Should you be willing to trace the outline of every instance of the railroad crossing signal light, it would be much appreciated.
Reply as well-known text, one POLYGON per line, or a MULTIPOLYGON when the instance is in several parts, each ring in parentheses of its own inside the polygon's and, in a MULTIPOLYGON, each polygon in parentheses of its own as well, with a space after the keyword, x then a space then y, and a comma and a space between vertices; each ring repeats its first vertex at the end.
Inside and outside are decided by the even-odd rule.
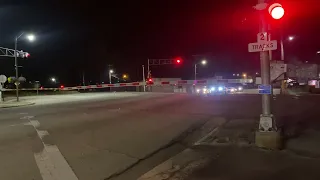
POLYGON ((277 3, 273 3, 275 4, 270 5, 268 9, 269 13, 270 14, 272 18, 277 20, 282 18, 283 17, 285 12, 284 9, 281 4, 277 3))
POLYGON ((182 59, 179 57, 177 58, 175 58, 174 61, 175 64, 181 64, 182 63, 182 59))
POLYGON ((30 55, 27 51, 25 54, 25 58, 29 58, 30 56, 30 55))
POLYGON ((149 85, 153 85, 153 79, 152 78, 148 78, 146 84, 149 85))

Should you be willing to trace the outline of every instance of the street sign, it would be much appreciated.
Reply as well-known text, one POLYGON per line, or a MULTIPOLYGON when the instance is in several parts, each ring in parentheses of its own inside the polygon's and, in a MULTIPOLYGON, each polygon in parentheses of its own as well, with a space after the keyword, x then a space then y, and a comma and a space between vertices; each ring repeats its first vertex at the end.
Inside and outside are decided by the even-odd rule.
POLYGON ((261 32, 257 34, 257 42, 259 42, 268 41, 267 34, 267 32, 261 32))
POLYGON ((276 50, 277 48, 277 41, 275 40, 271 41, 267 41, 254 43, 249 43, 248 46, 248 51, 251 52, 258 52, 265 51, 276 50))
POLYGON ((5 83, 7 81, 7 77, 4 75, 0 75, 0 83, 5 83))
POLYGON ((259 92, 259 94, 271 94, 272 89, 271 86, 272 85, 260 85, 258 86, 259 92))

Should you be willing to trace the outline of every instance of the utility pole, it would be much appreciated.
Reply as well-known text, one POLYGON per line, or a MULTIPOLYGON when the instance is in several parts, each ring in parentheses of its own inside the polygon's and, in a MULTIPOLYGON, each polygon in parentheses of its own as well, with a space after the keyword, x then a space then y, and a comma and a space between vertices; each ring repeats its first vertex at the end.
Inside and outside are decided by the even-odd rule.
POLYGON ((19 101, 19 85, 20 83, 18 79, 19 78, 18 75, 18 66, 17 53, 18 55, 17 51, 17 47, 18 39, 22 34, 20 36, 15 38, 15 49, 14 53, 15 63, 15 74, 16 78, 15 82, 16 88, 16 100, 19 101))
POLYGON ((147 65, 147 78, 150 78, 150 60, 148 58, 147 65))
POLYGON ((143 90, 145 93, 146 90, 144 82, 145 83, 146 82, 145 77, 145 70, 144 65, 142 65, 142 69, 143 81, 143 90))
POLYGON ((85 85, 85 74, 83 70, 82 75, 82 83, 84 87, 85 85))

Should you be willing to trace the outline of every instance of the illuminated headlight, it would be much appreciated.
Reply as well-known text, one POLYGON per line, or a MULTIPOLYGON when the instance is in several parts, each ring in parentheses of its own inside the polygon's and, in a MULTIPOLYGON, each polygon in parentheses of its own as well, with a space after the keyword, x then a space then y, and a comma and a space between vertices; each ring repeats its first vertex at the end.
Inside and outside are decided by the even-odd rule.
POLYGON ((212 86, 211 91, 215 91, 215 87, 213 87, 212 86))
POLYGON ((218 91, 223 91, 223 87, 218 87, 218 91))
POLYGON ((208 89, 204 88, 203 91, 206 92, 207 90, 208 89))
POLYGON ((239 92, 240 91, 244 89, 242 87, 238 87, 239 92))
POLYGON ((233 88, 229 91, 234 92, 236 90, 233 88))
POLYGON ((200 91, 200 89, 195 90, 197 91, 198 94, 200 91))

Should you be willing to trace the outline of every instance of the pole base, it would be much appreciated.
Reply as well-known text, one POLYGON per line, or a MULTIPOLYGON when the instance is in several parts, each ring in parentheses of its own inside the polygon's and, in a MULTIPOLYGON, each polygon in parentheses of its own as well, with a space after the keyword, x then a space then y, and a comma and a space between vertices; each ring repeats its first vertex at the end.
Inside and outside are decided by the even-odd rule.
POLYGON ((277 150, 282 148, 282 140, 281 133, 277 131, 266 131, 268 132, 260 131, 256 131, 255 136, 255 143, 257 147, 262 148, 277 150))

